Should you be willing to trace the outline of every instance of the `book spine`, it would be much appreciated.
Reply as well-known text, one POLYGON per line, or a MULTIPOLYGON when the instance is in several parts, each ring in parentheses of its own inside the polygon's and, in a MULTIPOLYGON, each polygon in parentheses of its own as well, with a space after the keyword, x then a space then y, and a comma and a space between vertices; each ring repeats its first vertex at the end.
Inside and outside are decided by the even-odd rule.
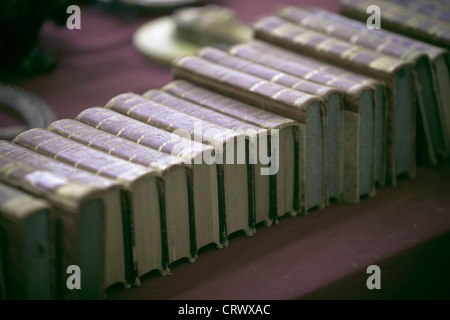
POLYGON ((93 149, 63 137, 46 129, 32 129, 17 136, 14 140, 15 143, 29 149, 48 157, 101 176, 114 180, 123 187, 123 198, 121 204, 126 206, 122 206, 123 222, 123 229, 126 263, 126 280, 128 284, 133 283, 137 276, 137 272, 135 268, 136 264, 132 253, 135 247, 134 234, 129 229, 133 230, 133 219, 131 206, 131 202, 125 200, 130 197, 125 194, 129 189, 135 180, 146 175, 152 174, 152 170, 139 165, 133 164, 123 160, 93 149))
POLYGON ((403 47, 404 50, 400 57, 402 59, 408 60, 418 52, 426 53, 432 60, 440 55, 445 54, 445 49, 408 37, 383 29, 369 29, 366 24, 360 21, 348 18, 344 16, 318 8, 309 8, 308 11, 328 21, 349 27, 355 31, 355 35, 352 35, 351 42, 358 41, 363 41, 365 38, 367 43, 367 37, 383 39, 384 46, 380 43, 381 47, 375 51, 383 50, 388 47, 393 44, 403 47))
POLYGON ((169 132, 156 127, 152 126, 109 109, 96 107, 87 109, 77 116, 77 120, 93 127, 142 145, 174 156, 181 159, 184 163, 189 164, 195 163, 196 157, 200 156, 205 152, 211 154, 215 148, 181 136, 175 135, 169 132))
POLYGON ((210 47, 205 47, 198 51, 197 55, 207 60, 230 68, 239 71, 288 87, 310 94, 319 96, 326 100, 330 94, 337 92, 338 90, 332 88, 325 85, 321 85, 315 82, 293 76, 251 61, 240 58, 236 56, 230 55, 223 51, 210 47))
POLYGON ((155 126, 164 130, 178 134, 190 138, 192 136, 196 141, 204 143, 217 145, 223 143, 227 140, 232 137, 231 132, 222 127, 209 122, 203 121, 199 119, 180 112, 176 112, 172 109, 161 104, 147 99, 139 95, 131 93, 125 93, 115 97, 108 102, 105 107, 121 113, 148 124, 155 126))
POLYGON ((57 160, 70 164, 74 166, 117 181, 132 181, 137 178, 151 173, 152 171, 146 168, 106 154, 65 138, 46 129, 31 129, 17 136, 13 142, 22 146, 57 160))
POLYGON ((35 167, 23 161, 19 161, 0 153, 0 180, 10 185, 47 200, 60 208, 74 213, 79 207, 79 199, 95 190, 96 188, 71 181, 71 180, 50 171, 35 167))
POLYGON ((173 75, 177 79, 183 79, 194 82, 199 85, 225 95, 229 95, 237 98, 242 101, 295 120, 302 123, 306 122, 306 108, 309 103, 316 102, 324 102, 319 97, 300 92, 271 82, 266 80, 218 65, 196 56, 188 56, 177 59, 174 63, 173 75))
POLYGON ((145 166, 154 169, 162 174, 173 165, 181 165, 181 160, 153 149, 145 147, 108 133, 94 128, 78 121, 69 119, 64 119, 52 123, 47 129, 58 134, 66 138, 125 160, 145 166))
POLYGON ((393 0, 393 2, 399 5, 405 6, 417 12, 421 12, 421 13, 429 15, 437 19, 440 19, 449 22, 450 20, 450 7, 447 1, 442 1, 418 0, 411 1, 399 0, 393 0))
POLYGON ((371 76, 382 78, 389 82, 392 82, 392 73, 405 65, 405 61, 381 54, 367 48, 353 44, 301 26, 294 24, 275 16, 267 16, 256 22, 254 26, 256 38, 268 41, 297 52, 316 57, 320 59, 326 59, 332 63, 340 64, 342 67, 359 68, 371 76))
POLYGON ((369 6, 374 5, 379 6, 381 14, 380 13, 381 23, 384 28, 431 44, 449 49, 450 47, 450 23, 439 19, 433 18, 427 15, 397 4, 379 0, 375 1, 359 0, 355 1, 351 0, 342 0, 340 8, 340 13, 351 18, 363 21, 367 19, 367 15, 366 11, 369 6))
POLYGON ((261 109, 232 98, 228 96, 222 95, 198 86, 183 80, 176 80, 171 82, 161 89, 173 95, 203 106, 215 111, 231 116, 238 119, 242 119, 251 124, 267 129, 283 128, 287 126, 295 126, 296 124, 294 120, 261 109))
POLYGON ((18 145, 8 141, 0 141, 0 153, 19 161, 25 162, 31 165, 31 166, 50 171, 76 182, 102 189, 106 189, 115 185, 114 181, 98 176, 87 171, 83 170, 77 168, 50 158, 18 145))
MULTIPOLYGON (((299 134, 296 129, 297 123, 291 119, 285 118, 270 112, 266 111, 260 109, 231 98, 200 87, 183 80, 176 80, 163 87, 164 90, 175 96, 180 97, 185 101, 188 100, 217 112, 222 112, 238 118, 258 126, 271 130, 285 129, 287 126, 293 128, 294 135, 299 134)), ((277 189, 276 185, 277 175, 269 175, 270 183, 270 216, 273 223, 276 223, 278 218, 277 209, 277 199, 276 197, 277 189)), ((294 144, 298 144, 300 139, 296 135, 294 144)), ((271 139, 269 137, 268 141, 270 150, 271 139)), ((295 145, 296 149, 298 155, 298 145, 295 145)))
MULTIPOLYGON (((150 90, 143 95, 143 97, 152 101, 168 107, 181 113, 198 117, 193 121, 202 121, 201 123, 202 127, 208 124, 208 123, 220 126, 227 129, 234 130, 239 133, 243 133, 249 140, 245 141, 246 145, 246 163, 248 174, 248 179, 249 211, 249 219, 252 223, 248 225, 251 230, 255 229, 255 195, 254 180, 255 170, 254 161, 250 162, 249 159, 250 155, 249 139, 254 147, 256 147, 257 142, 257 138, 256 134, 261 133, 266 130, 259 128, 238 120, 234 118, 223 115, 214 111, 173 96, 161 90, 150 90)), ((195 125, 194 129, 189 131, 195 131, 195 125)))
POLYGON ((411 50, 395 43, 391 41, 389 37, 385 37, 381 36, 382 32, 374 33, 370 33, 366 30, 370 30, 365 24, 363 28, 356 28, 351 24, 345 24, 342 19, 339 23, 333 19, 326 18, 317 13, 308 11, 295 7, 284 7, 278 11, 278 15, 288 21, 319 32, 368 48, 380 53, 411 61, 415 61, 421 57, 425 56, 425 53, 415 50, 411 50))
POLYGON ((226 128, 243 132, 247 130, 251 130, 256 133, 261 130, 261 129, 245 122, 202 106, 177 97, 161 90, 152 89, 143 94, 144 98, 157 102, 175 110, 194 117, 201 120, 225 127, 226 128))
POLYGON ((244 44, 233 47, 230 51, 237 56, 242 56, 247 59, 254 60, 262 64, 274 65, 279 71, 292 74, 311 79, 317 82, 329 85, 344 91, 343 97, 345 110, 356 113, 360 113, 361 102, 360 101, 361 94, 365 91, 371 91, 371 93, 375 102, 375 88, 372 86, 344 79, 336 75, 328 73, 319 69, 309 67, 298 62, 301 59, 299 55, 296 60, 284 59, 277 59, 276 54, 264 53, 250 46, 244 44))
POLYGON ((23 219, 32 214, 39 211, 50 209, 50 204, 46 201, 42 199, 36 198, 15 188, 4 183, 0 183, 0 211, 4 219, 6 218, 13 221, 23 219))
MULTIPOLYGON (((209 155, 214 154, 214 148, 193 140, 182 137, 152 126, 109 109, 96 107, 87 109, 77 116, 77 120, 93 127, 136 143, 140 145, 155 149, 159 152, 170 154, 180 159, 186 164, 193 164, 202 163, 204 154, 209 155), (199 158, 200 162, 196 162, 199 158)), ((221 245, 226 245, 222 237, 219 241, 221 245)), ((218 218, 224 220, 221 213, 220 213, 218 218)), ((223 182, 223 178, 218 184, 220 187, 223 182)), ((223 224, 219 227, 222 232, 223 224)), ((196 246, 191 248, 196 251, 196 246)), ((215 207, 213 202, 211 208, 215 207)))
POLYGON ((302 79, 314 81, 315 82, 327 86, 331 86, 343 91, 345 93, 344 98, 347 102, 345 104, 345 108, 355 112, 359 112, 359 104, 355 103, 349 103, 349 96, 352 96, 351 100, 357 102, 358 98, 354 96, 363 88, 368 88, 373 90, 373 88, 366 85, 357 83, 355 82, 321 70, 318 68, 307 65, 307 61, 303 62, 299 59, 294 60, 286 59, 277 59, 275 53, 265 53, 250 46, 240 45, 232 48, 231 53, 239 57, 253 61, 260 64, 268 66, 283 73, 290 74, 302 79))
MULTIPOLYGON (((66 119, 57 121, 51 124, 48 129, 65 137, 89 146, 131 162, 151 168, 158 172, 163 180, 165 171, 170 169, 173 166, 181 165, 181 160, 171 156, 115 136, 97 129, 91 127, 75 120, 66 119)), ((192 229, 195 225, 190 224, 190 237, 191 245, 195 238, 195 234, 192 229)), ((189 207, 188 214, 190 220, 194 219, 194 213, 193 208, 189 207)), ((190 194, 188 192, 188 205, 194 200, 189 198, 190 194)), ((191 248, 192 251, 196 252, 196 247, 191 248)), ((161 186, 160 191, 165 191, 161 186)), ((188 184, 186 190, 191 187, 188 184)))
POLYGON ((252 49, 254 53, 274 55, 278 58, 274 60, 287 60, 298 63, 304 67, 308 67, 313 70, 329 73, 340 77, 340 78, 358 82, 362 84, 377 85, 383 84, 383 82, 372 77, 369 77, 358 72, 354 72, 347 68, 340 67, 336 64, 329 63, 300 53, 292 51, 282 47, 263 41, 256 40, 247 43, 234 46, 230 48, 230 53, 234 54, 235 48, 248 48, 248 51, 252 49))
MULTIPOLYGON (((82 283, 88 285, 90 289, 83 292, 68 290, 66 284, 66 268, 72 264, 87 266, 89 271, 95 273, 104 271, 103 267, 94 262, 95 270, 90 269, 89 263, 82 258, 82 252, 86 252, 87 248, 78 244, 77 239, 84 237, 89 238, 87 231, 79 228, 79 221, 83 206, 88 198, 97 203, 99 199, 92 194, 97 191, 94 188, 73 182, 49 171, 45 171, 1 154, 0 155, 0 180, 10 185, 25 191, 33 195, 49 201, 54 208, 51 220, 50 235, 55 242, 50 245, 55 247, 54 254, 54 272, 51 277, 55 279, 55 296, 59 299, 66 299, 81 298, 87 296, 98 298, 103 288, 101 277, 94 276, 85 278, 82 283), (53 229, 55 237, 53 237, 53 229)), ((102 252, 96 250, 95 247, 100 250, 97 242, 92 252, 98 257, 102 257, 102 252)), ((88 227, 98 231, 99 224, 93 223, 88 227)), ((102 220, 104 212, 100 209, 96 214, 102 220)), ((102 236, 100 231, 96 236, 102 236)))

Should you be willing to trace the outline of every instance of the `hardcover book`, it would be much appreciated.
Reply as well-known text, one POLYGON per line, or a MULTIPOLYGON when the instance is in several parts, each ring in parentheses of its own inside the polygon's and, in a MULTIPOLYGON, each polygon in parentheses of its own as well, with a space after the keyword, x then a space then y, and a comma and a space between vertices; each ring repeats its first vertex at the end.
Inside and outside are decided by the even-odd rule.
POLYGON ((245 135, 247 140, 247 146, 245 151, 248 162, 254 164, 255 178, 255 225, 263 222, 268 226, 275 222, 277 217, 276 210, 277 201, 275 192, 270 192, 277 187, 271 185, 271 176, 277 174, 279 168, 274 167, 279 163, 278 159, 272 159, 278 155, 268 149, 271 142, 266 129, 260 128, 245 122, 223 114, 214 111, 169 94, 161 90, 151 89, 141 95, 145 98, 204 121, 209 122, 245 135), (262 161, 266 162, 267 159, 271 163, 262 164, 262 161), (272 168, 273 174, 269 173, 272 168), (266 151, 263 156, 261 152, 266 151))
POLYGON ((433 82, 432 67, 429 57, 425 52, 417 50, 413 50, 408 46, 401 45, 390 40, 391 33, 379 29, 377 33, 369 33, 369 28, 364 24, 324 10, 316 9, 304 10, 300 8, 292 7, 284 7, 277 12, 283 18, 289 21, 317 31, 322 32, 355 44, 363 46, 384 54, 409 61, 414 65, 417 77, 416 86, 416 95, 417 109, 419 112, 420 121, 417 126, 423 129, 417 133, 421 135, 417 138, 422 144, 418 146, 423 152, 422 159, 433 164, 437 164, 437 159, 446 156, 448 149, 448 141, 441 124, 441 118, 446 119, 438 112, 443 108, 438 106, 437 84, 433 82))
MULTIPOLYGON (((0 154, 0 181, 38 197, 47 200, 54 208, 54 215, 51 219, 48 231, 52 241, 49 248, 55 248, 54 252, 50 252, 50 257, 54 259, 50 282, 55 285, 55 298, 60 299, 99 299, 104 297, 104 289, 102 275, 104 264, 103 256, 104 218, 104 212, 102 202, 98 195, 98 190, 89 186, 73 182, 51 172, 39 169, 28 164, 0 154), (76 265, 83 271, 83 275, 80 279, 81 290, 71 290, 66 286, 67 276, 66 269, 72 265, 76 265)), ((45 273, 41 276, 45 278, 45 273)))
MULTIPOLYGON (((422 52, 427 55, 432 66, 431 71, 432 81, 426 81, 423 90, 435 92, 439 109, 440 125, 430 129, 437 131, 440 126, 444 134, 444 140, 447 147, 448 154, 450 145, 450 110, 447 106, 450 99, 450 92, 448 89, 450 86, 450 55, 448 50, 395 33, 382 29, 368 29, 366 25, 358 21, 317 8, 309 8, 310 11, 331 21, 335 21, 339 23, 344 23, 350 27, 358 31, 359 36, 355 36, 356 39, 363 38, 366 33, 368 38, 378 38, 383 39, 384 43, 380 46, 380 50, 384 48, 389 48, 392 43, 409 49, 407 49, 403 54, 402 58, 408 59, 410 53, 414 55, 418 52, 422 52), (432 90, 429 89, 432 83, 432 90)), ((437 112, 432 109, 426 108, 426 112, 437 112)), ((425 108, 430 103, 424 103, 425 108)), ((434 116, 430 116, 432 120, 434 116)))
POLYGON ((324 106, 326 118, 326 148, 327 154, 326 167, 326 201, 333 199, 338 201, 342 199, 343 188, 344 138, 344 124, 342 114, 344 107, 342 93, 339 89, 334 88, 311 81, 287 74, 260 64, 235 56, 229 54, 221 50, 210 47, 205 47, 196 52, 199 56, 215 63, 270 81, 310 94, 320 96, 324 101, 324 106))
POLYGON ((50 224, 52 209, 49 203, 3 183, 0 183, 0 244, 4 245, 0 250, 0 263, 4 263, 4 268, 0 268, 0 275, 4 280, 4 289, 0 291, 1 299, 24 300, 45 300, 54 299, 54 283, 52 279, 51 254, 54 249, 51 249, 50 224))
POLYGON ((326 185, 325 181, 326 163, 326 134, 324 102, 320 97, 308 94, 229 68, 211 62, 196 56, 191 55, 174 60, 172 72, 174 79, 183 79, 219 93, 230 96, 241 101, 295 120, 299 123, 300 153, 299 159, 305 159, 305 163, 310 164, 309 169, 299 168, 299 200, 306 200, 299 205, 309 210, 315 208, 324 208, 326 201, 326 185), (306 192, 305 197, 300 192, 306 192))
POLYGON ((417 12, 421 12, 422 13, 433 17, 437 19, 446 20, 444 21, 450 22, 450 3, 446 0, 390 0, 399 5, 405 6, 417 12))
POLYGON ((381 54, 375 51, 299 26, 275 16, 266 16, 254 24, 255 34, 257 38, 318 59, 327 62, 332 63, 383 81, 387 84, 387 95, 388 125, 387 137, 388 141, 387 158, 387 178, 389 184, 394 185, 398 176, 414 177, 416 172, 415 151, 415 117, 414 70, 412 64, 403 60, 381 54))
MULTIPOLYGON (((162 274, 166 274, 169 269, 169 258, 167 238, 166 213, 164 202, 165 193, 164 186, 154 170, 121 159, 104 153, 63 137, 46 129, 31 129, 17 136, 13 142, 29 149, 54 159, 93 173, 113 180, 120 184, 126 192, 128 202, 132 213, 129 223, 126 227, 130 229, 130 233, 134 238, 134 261, 138 277, 153 270, 157 270, 162 274)), ((183 226, 188 229, 188 225, 183 226)))
MULTIPOLYGON (((241 145, 245 147, 246 135, 225 128, 176 111, 159 103, 153 102, 139 95, 132 93, 124 93, 113 98, 104 107, 111 109, 143 122, 157 127, 172 133, 177 136, 183 136, 213 146, 215 150, 214 158, 203 160, 209 164, 223 164, 223 178, 225 214, 227 236, 240 230, 250 235, 254 232, 255 224, 254 165, 250 163, 242 156, 244 152, 240 151, 241 145)), ((178 139, 173 135, 170 139, 178 139)))
POLYGON ((86 109, 76 117, 77 120, 90 126, 136 143, 143 146, 168 154, 175 155, 184 163, 192 166, 192 173, 196 239, 197 249, 212 243, 220 248, 228 245, 224 211, 223 202, 223 187, 219 181, 223 181, 223 170, 216 169, 222 165, 210 165, 202 160, 214 154, 214 148, 191 139, 175 136, 169 132, 146 124, 106 108, 97 107, 86 109))
POLYGON ((368 17, 366 10, 371 5, 377 5, 380 9, 380 13, 381 24, 383 28, 406 36, 438 46, 442 47, 448 50, 450 49, 450 22, 439 19, 398 4, 387 1, 376 0, 372 1, 364 0, 342 0, 340 3, 340 14, 356 20, 366 21, 368 17))
MULTIPOLYGON (((375 110, 376 115, 375 126, 375 182, 377 186, 383 186, 385 183, 386 172, 387 144, 387 125, 386 86, 384 82, 343 68, 279 47, 269 43, 257 40, 253 40, 244 44, 232 47, 229 51, 230 53, 268 66, 283 72, 324 84, 346 91, 356 83, 370 90, 370 86, 375 88, 375 110)), ((360 100, 347 99, 347 94, 344 94, 344 105, 351 105, 356 103, 360 100)))
MULTIPOLYGON (((299 139, 299 135, 296 121, 278 115, 255 107, 234 99, 203 88, 183 80, 175 80, 164 86, 162 90, 176 97, 182 98, 186 102, 191 102, 219 113, 224 114, 268 130, 271 136, 278 134, 278 151, 281 156, 275 158, 279 163, 276 175, 269 175, 270 185, 271 189, 270 193, 276 193, 276 217, 272 217, 272 221, 287 214, 296 215, 300 211, 298 197, 299 193, 297 180, 298 174, 299 139)), ((256 173, 255 178, 255 188, 266 188, 263 181, 258 181, 259 177, 256 173)), ((272 144, 271 149, 272 154, 277 151, 272 144)), ((273 208, 273 202, 269 205, 273 208)))
POLYGON ((320 65, 312 66, 309 60, 300 55, 259 42, 254 42, 231 47, 230 52, 234 55, 267 66, 286 74, 336 88, 342 91, 345 108, 342 112, 344 125, 343 136, 344 141, 343 146, 344 151, 343 170, 344 178, 343 193, 343 199, 348 202, 358 202, 361 196, 373 196, 375 192, 375 183, 382 184, 385 159, 385 119, 382 101, 378 100, 380 104, 376 104, 376 90, 373 86, 374 82, 368 81, 356 82, 321 70, 320 65), (260 50, 259 45, 268 47, 260 50))
POLYGON ((6 289, 6 277, 4 265, 5 263, 5 259, 3 254, 3 250, 2 245, 3 247, 2 240, 0 237, 0 299, 4 300, 8 299, 8 295, 6 289))
POLYGON ((0 141, 0 153, 4 154, 15 161, 23 162, 40 170, 49 171, 71 181, 97 189, 105 211, 104 270, 103 276, 104 286, 106 288, 115 283, 122 283, 128 287, 134 283, 136 278, 132 256, 132 238, 128 229, 124 227, 125 222, 129 220, 130 213, 123 194, 119 185, 113 181, 96 175, 50 158, 33 151, 7 141, 0 141))
POLYGON ((192 184, 190 168, 183 164, 181 160, 175 157, 146 147, 97 129, 75 120, 63 119, 50 124, 48 129, 62 136, 119 158, 153 169, 161 180, 165 194, 164 203, 166 214, 166 222, 169 260, 169 264, 182 258, 187 258, 193 261, 197 256, 197 252, 193 206, 192 184))

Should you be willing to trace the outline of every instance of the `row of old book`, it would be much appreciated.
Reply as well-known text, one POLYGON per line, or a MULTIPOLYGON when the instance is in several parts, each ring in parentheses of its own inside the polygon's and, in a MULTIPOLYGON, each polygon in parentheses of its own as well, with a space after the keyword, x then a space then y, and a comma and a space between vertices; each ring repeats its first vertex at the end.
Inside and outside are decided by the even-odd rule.
POLYGON ((433 165, 450 152, 450 90, 448 50, 382 30, 369 30, 365 24, 316 8, 283 7, 272 15, 264 17, 254 24, 255 40, 234 46, 226 51, 206 46, 193 55, 181 57, 173 62, 173 80, 160 89, 152 89, 142 94, 124 93, 113 98, 101 107, 88 108, 75 118, 56 121, 45 129, 34 128, 19 135, 12 142, 0 141, 0 263, 0 297, 10 299, 103 299, 107 288, 119 282, 127 286, 139 285, 142 276, 156 270, 163 275, 168 273, 173 262, 183 259, 195 262, 200 248, 210 245, 228 247, 229 235, 240 232, 250 235, 261 225, 272 226, 283 216, 305 215, 334 201, 359 202, 361 198, 374 196, 377 189, 385 185, 394 186, 400 177, 415 177, 416 159, 433 165), (76 265, 81 272, 79 279, 71 272, 76 265))

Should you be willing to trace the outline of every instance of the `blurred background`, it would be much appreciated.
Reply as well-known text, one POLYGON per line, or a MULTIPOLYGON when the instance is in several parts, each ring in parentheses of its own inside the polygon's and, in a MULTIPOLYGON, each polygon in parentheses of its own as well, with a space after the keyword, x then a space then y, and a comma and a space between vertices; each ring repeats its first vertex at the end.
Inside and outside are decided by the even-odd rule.
MULTIPOLYGON (((169 57, 165 52, 178 43, 179 37, 173 40, 173 27, 161 22, 174 17, 176 12, 189 7, 200 8, 211 5, 227 9, 228 19, 248 27, 259 17, 269 13, 279 5, 299 5, 310 4, 333 11, 338 11, 338 0, 245 0, 202 0, 79 0, 75 1, 57 0, 1 0, 0 5, 0 46, 2 50, 0 61, 0 124, 2 132, 9 128, 19 130, 28 122, 66 118, 74 118, 84 109, 95 106, 102 106, 115 95, 125 92, 141 93, 152 88, 160 88, 171 80, 169 57), (73 13, 66 12, 69 5, 77 5, 80 9, 79 21, 81 29, 68 29, 66 22, 73 13), (10 105, 20 105, 29 113, 24 121, 10 105), (136 34, 140 31, 145 32, 139 46, 136 42, 136 34), (11 91, 11 86, 24 91, 11 91), (50 111, 44 113, 45 105, 50 111)), ((190 49, 189 38, 180 45, 185 49, 190 49)), ((212 39, 203 37, 203 43, 212 39)), ((219 26, 217 31, 224 30, 219 26)))

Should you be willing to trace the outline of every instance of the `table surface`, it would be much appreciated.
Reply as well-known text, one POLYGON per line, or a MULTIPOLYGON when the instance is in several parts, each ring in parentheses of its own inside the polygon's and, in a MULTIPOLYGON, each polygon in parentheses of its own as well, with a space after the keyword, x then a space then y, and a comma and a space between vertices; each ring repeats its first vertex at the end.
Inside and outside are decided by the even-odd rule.
MULTIPOLYGON (((450 299, 450 249, 450 161, 444 160, 432 168, 419 166, 416 179, 401 180, 396 187, 382 187, 375 197, 363 200, 357 205, 334 203, 322 210, 312 211, 307 217, 288 217, 281 219, 278 225, 259 228, 253 236, 236 235, 231 238, 229 247, 221 250, 208 247, 201 250, 197 261, 193 264, 183 261, 176 262, 172 267, 172 274, 164 277, 151 273, 144 278, 140 287, 125 289, 119 284, 108 289, 108 299, 358 299, 362 298, 373 299, 385 298, 396 299, 450 299), (369 290, 365 284, 368 277, 366 270, 369 265, 379 265, 381 272, 381 290, 369 290)), ((143 93, 149 89, 162 87, 171 80, 170 68, 151 61, 139 54, 131 42, 132 35, 143 24, 160 16, 156 14, 130 15, 103 11, 95 7, 81 6, 81 30, 69 30, 49 22, 44 25, 41 31, 40 44, 57 56, 58 66, 53 72, 37 77, 16 79, 9 82, 39 96, 54 110, 58 118, 74 118, 85 108, 105 105, 110 98, 125 92, 143 93)), ((338 1, 268 1, 217 0, 210 2, 233 8, 240 20, 249 24, 281 4, 311 4, 337 12, 338 1)), ((0 119, 0 125, 13 121, 6 116, 0 119)))

